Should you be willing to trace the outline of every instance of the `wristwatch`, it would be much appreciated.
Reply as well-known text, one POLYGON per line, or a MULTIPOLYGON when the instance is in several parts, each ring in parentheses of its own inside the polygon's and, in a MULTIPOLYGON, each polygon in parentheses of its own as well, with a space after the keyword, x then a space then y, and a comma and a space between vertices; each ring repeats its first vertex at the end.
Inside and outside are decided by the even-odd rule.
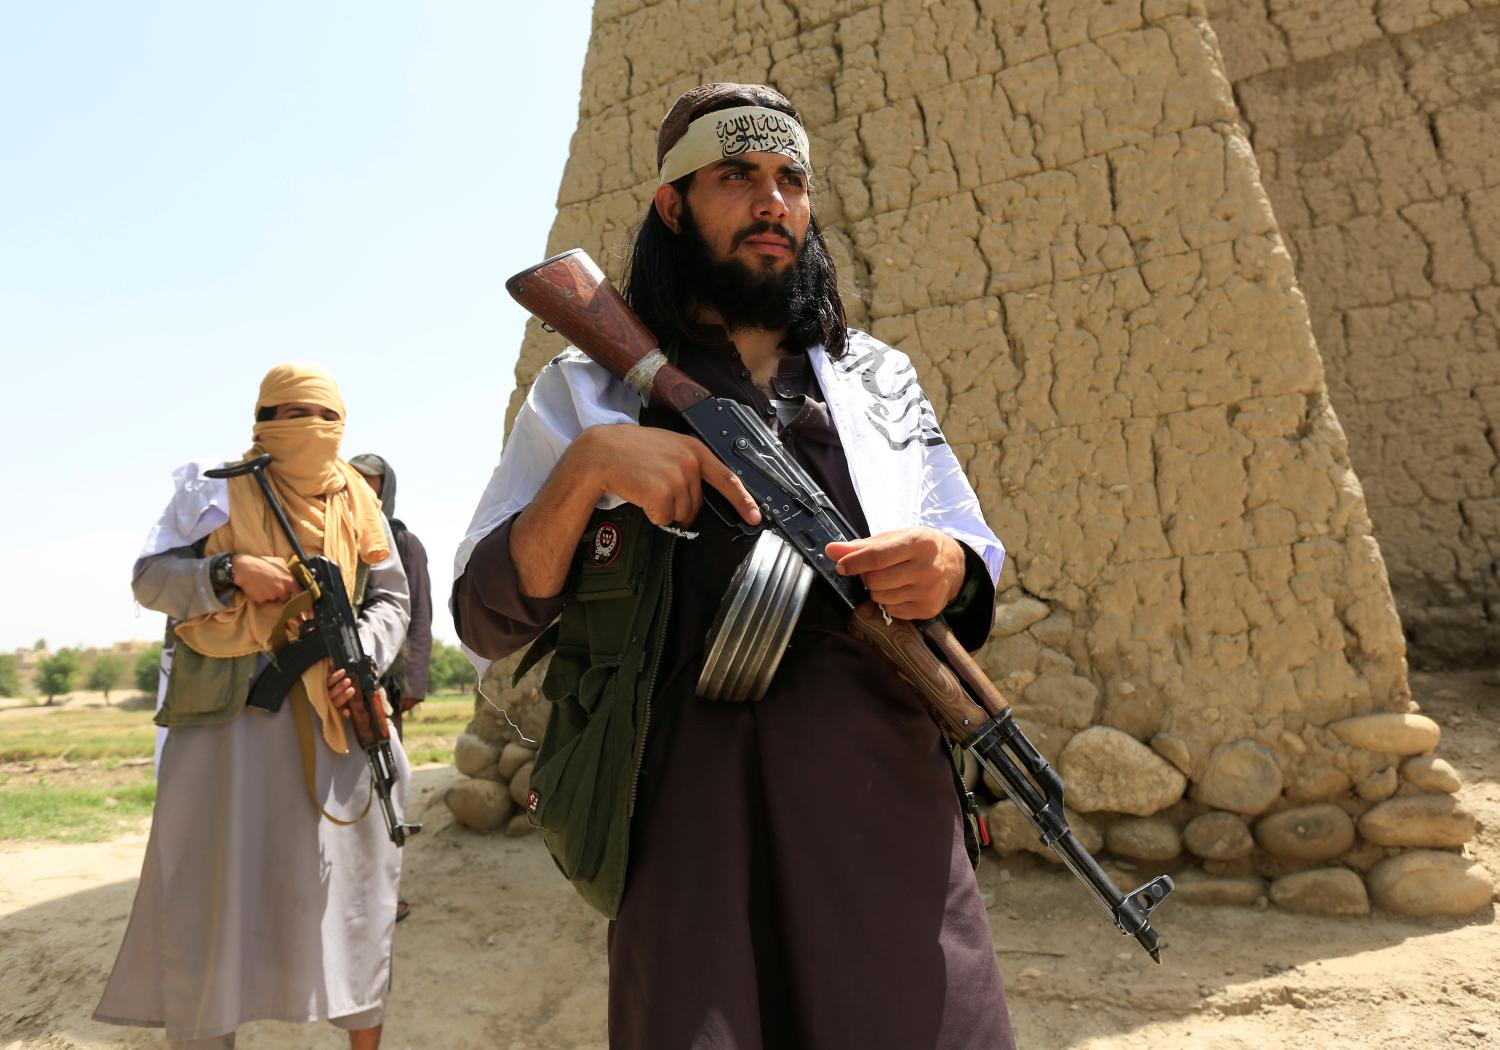
POLYGON ((221 553, 212 558, 209 571, 211 583, 216 589, 225 590, 235 587, 232 553, 221 553))

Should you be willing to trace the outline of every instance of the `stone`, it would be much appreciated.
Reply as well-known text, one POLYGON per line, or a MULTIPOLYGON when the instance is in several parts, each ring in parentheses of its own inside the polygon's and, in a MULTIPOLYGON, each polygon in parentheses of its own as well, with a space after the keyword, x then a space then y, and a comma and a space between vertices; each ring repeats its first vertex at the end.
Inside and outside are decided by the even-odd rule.
POLYGON ((1293 808, 1263 817, 1256 823, 1254 835, 1261 848, 1282 859, 1305 862, 1317 862, 1333 859, 1352 847, 1356 838, 1354 824, 1348 814, 1336 806, 1324 803, 1293 808))
POLYGON ((1398 755, 1418 755, 1435 750, 1440 740, 1441 730, 1437 723, 1428 717, 1415 714, 1388 712, 1354 717, 1334 722, 1328 727, 1345 744, 1374 752, 1398 755))
POLYGON ((1370 773, 1356 785, 1356 794, 1367 801, 1378 802, 1389 798, 1396 793, 1399 783, 1396 767, 1388 766, 1370 773))
POLYGON ((1429 755, 1406 758, 1400 765, 1400 774, 1408 783, 1420 790, 1425 792, 1453 794, 1460 790, 1461 782, 1453 765, 1442 759, 1429 755))
POLYGON ((1182 850, 1181 838, 1177 830, 1169 821, 1156 817, 1123 817, 1107 827, 1104 836, 1106 849, 1117 856, 1149 861, 1165 861, 1176 857, 1182 850))
POLYGON ((1180 739, 1166 732, 1159 732, 1152 736, 1150 743, 1152 749, 1166 759, 1184 775, 1191 776, 1191 755, 1187 744, 1180 739))
POLYGON ((1223 812, 1209 812, 1195 818, 1186 825, 1182 834, 1184 844, 1191 853, 1205 860, 1220 861, 1232 861, 1248 856, 1254 848, 1254 840, 1245 821, 1235 814, 1223 812))
POLYGON ((534 763, 528 762, 519 768, 511 778, 509 784, 509 794, 516 805, 525 808, 529 791, 529 780, 534 763))
MULTIPOLYGON (((1007 800, 996 803, 986 814, 986 825, 990 834, 992 848, 1002 856, 1022 851, 1031 853, 1058 864, 1062 863, 1051 848, 1042 844, 1038 832, 1013 804, 1007 800)), ((1091 853, 1097 853, 1103 846, 1103 836, 1093 821, 1065 807, 1064 814, 1071 828, 1081 844, 1091 853)))
POLYGON ((1091 680, 1075 675, 1044 675, 1031 683, 1025 690, 1023 710, 1026 716, 1070 729, 1080 730, 1089 727, 1093 722, 1098 706, 1098 689, 1091 680))
POLYGON ((1016 600, 996 606, 992 628, 992 635, 1004 637, 1016 634, 1049 616, 1049 607, 1043 602, 1028 596, 1024 596, 1016 600))
POLYGON ((1110 727, 1094 726, 1076 734, 1063 749, 1058 768, 1068 786, 1068 797, 1079 812, 1111 811, 1141 816, 1148 816, 1178 801, 1186 787, 1186 777, 1163 758, 1129 735, 1110 727))
POLYGON ((1247 856, 1235 860, 1225 861, 1206 860, 1202 861, 1202 869, 1209 874, 1217 876, 1232 876, 1236 877, 1260 875, 1264 878, 1264 873, 1258 870, 1252 857, 1247 856))
POLYGON ((487 704, 477 701, 474 714, 464 730, 500 747, 513 735, 501 716, 487 704))
POLYGON ((1230 877, 1211 876, 1190 869, 1175 877, 1175 888, 1168 900, 1181 903, 1212 906, 1253 906, 1264 899, 1264 884, 1261 879, 1250 876, 1230 877))
POLYGON ((530 671, 519 686, 513 688, 509 682, 514 669, 524 655, 522 651, 490 665, 481 682, 475 705, 475 716, 468 729, 498 743, 540 741, 554 706, 541 695, 539 686, 549 662, 545 659, 530 671))
POLYGON ((977 759, 970 750, 962 750, 961 755, 963 765, 961 778, 966 790, 973 791, 979 782, 981 768, 977 759))
POLYGON ((501 752, 498 746, 474 734, 466 732, 459 735, 454 748, 454 763, 459 772, 470 777, 479 776, 493 768, 496 764, 501 752))
POLYGON ((1046 618, 1031 626, 1031 634, 1044 648, 1061 651, 1065 649, 1075 632, 1072 619, 1064 613, 1053 612, 1046 618))
POLYGON ((1258 814, 1269 808, 1280 796, 1282 788, 1281 770, 1274 755, 1263 745, 1246 737, 1215 747, 1210 754, 1205 771, 1193 790, 1193 798, 1215 808, 1248 815, 1258 814))
POLYGON ((1357 840, 1355 845, 1339 858, 1340 863, 1362 874, 1367 872, 1376 864, 1396 851, 1361 840, 1357 840))
POLYGON ((1299 776, 1286 786, 1285 793, 1289 800, 1301 802, 1326 800, 1347 793, 1351 788, 1352 782, 1348 774, 1341 770, 1328 767, 1320 767, 1299 776))
POLYGON ((501 777, 507 781, 511 779, 519 768, 534 759, 536 755, 536 750, 520 743, 512 742, 506 744, 499 754, 498 766, 501 777))
POLYGON ((1271 903, 1288 911, 1335 916, 1364 916, 1370 913, 1370 904, 1365 885, 1358 874, 1345 867, 1319 869, 1286 875, 1272 882, 1268 890, 1271 903))
POLYGON ((1476 860, 1453 853, 1430 850, 1414 850, 1385 859, 1374 866, 1366 877, 1373 903, 1384 909, 1415 916, 1464 916, 1488 905, 1494 893, 1493 879, 1487 869, 1476 860))
POLYGON ((444 797, 444 801, 458 822, 471 829, 478 831, 494 830, 506 824, 514 813, 515 805, 505 787, 491 780, 470 779, 451 786, 444 797))
POLYGON ((532 833, 535 829, 531 823, 529 818, 524 812, 513 816, 507 824, 504 833, 509 838, 523 837, 532 833))
POLYGON ((1370 842, 1384 846, 1415 847, 1455 847, 1463 845, 1473 838, 1476 828, 1475 816, 1450 794, 1403 796, 1387 800, 1373 807, 1360 818, 1358 825, 1359 834, 1370 842))
POLYGON ((539 741, 552 711, 552 703, 541 695, 541 679, 546 672, 547 660, 543 660, 526 673, 519 685, 510 685, 510 676, 526 649, 489 664, 474 701, 474 717, 467 730, 499 743, 539 741))

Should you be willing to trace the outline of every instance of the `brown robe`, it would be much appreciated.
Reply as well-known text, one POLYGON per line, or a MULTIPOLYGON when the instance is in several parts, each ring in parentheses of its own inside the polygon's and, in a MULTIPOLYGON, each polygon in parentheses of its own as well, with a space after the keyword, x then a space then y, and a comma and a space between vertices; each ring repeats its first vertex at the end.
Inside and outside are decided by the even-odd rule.
MULTIPOLYGON (((1015 1045, 987 919, 965 851, 952 769, 938 731, 913 692, 844 628, 849 614, 817 583, 766 698, 755 704, 714 703, 693 696, 707 629, 749 542, 705 508, 693 526, 700 538, 676 544, 670 629, 659 676, 634 819, 631 870, 620 914, 610 929, 610 1045, 617 1050, 991 1050, 1015 1045)), ((867 532, 841 447, 805 353, 783 359, 768 399, 722 334, 705 330, 703 343, 683 349, 678 365, 717 395, 737 399, 762 415, 861 535, 867 532)), ((505 523, 479 543, 454 590, 453 609, 461 638, 482 655, 499 657, 533 639, 560 611, 563 598, 527 599, 519 594, 505 523)), ((994 595, 980 558, 967 551, 972 599, 947 613, 959 637, 976 646, 989 630, 994 595)))

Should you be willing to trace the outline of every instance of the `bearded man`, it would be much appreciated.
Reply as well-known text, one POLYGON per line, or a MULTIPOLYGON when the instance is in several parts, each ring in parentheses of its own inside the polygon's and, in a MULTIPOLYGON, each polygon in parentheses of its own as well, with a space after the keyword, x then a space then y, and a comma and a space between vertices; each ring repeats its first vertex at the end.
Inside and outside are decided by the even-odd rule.
MULTIPOLYGON (((573 349, 543 368, 531 390, 457 559, 452 609, 461 639, 482 658, 496 659, 539 637, 522 668, 552 650, 543 690, 555 704, 531 776, 528 809, 564 873, 610 924, 610 1046, 635 1050, 1006 1048, 1014 1044, 988 923, 966 851, 964 791, 944 740, 913 691, 846 630, 848 612, 816 582, 768 691, 757 703, 710 702, 694 695, 705 657, 705 634, 751 541, 704 504, 705 482, 752 526, 760 514, 736 478, 671 414, 641 407, 637 394, 573 349)), ((971 649, 988 635, 1002 551, 901 352, 846 327, 833 263, 812 212, 807 137, 790 102, 767 86, 711 83, 685 93, 662 120, 656 151, 662 180, 635 242, 624 295, 676 365, 717 397, 734 398, 758 413, 864 539, 827 547, 842 574, 857 574, 893 617, 943 616, 971 649)))
MULTIPOLYGON (((305 672, 277 713, 245 709, 253 677, 267 665, 278 636, 294 632, 299 618, 285 607, 300 590, 287 566, 293 551, 252 475, 210 479, 193 462, 175 472, 176 492, 135 563, 133 590, 141 605, 165 613, 176 647, 157 724, 170 728, 162 751, 150 838, 125 940, 94 1018, 108 1023, 164 1028, 168 1047, 232 1048, 237 1027, 252 1020, 329 1021, 348 1032, 353 1050, 378 1048, 389 980, 401 854, 370 807, 371 773, 345 722, 356 685, 324 659, 305 672)), ((309 557, 322 554, 338 564, 359 617, 359 638, 379 673, 389 666, 402 644, 409 618, 408 585, 375 493, 338 455, 346 414, 333 376, 319 366, 287 364, 271 369, 259 387, 250 456, 271 455, 266 475, 309 557)), ((398 740, 391 740, 399 775, 393 794, 398 816, 404 809, 409 770, 398 740)))

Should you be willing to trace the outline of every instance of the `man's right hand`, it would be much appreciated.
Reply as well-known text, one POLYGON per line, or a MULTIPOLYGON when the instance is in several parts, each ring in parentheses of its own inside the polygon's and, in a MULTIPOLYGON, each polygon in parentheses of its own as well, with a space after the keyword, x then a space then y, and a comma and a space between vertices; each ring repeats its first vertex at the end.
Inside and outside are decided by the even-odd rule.
POLYGON ((692 524, 701 506, 703 481, 718 489, 748 524, 758 524, 762 515, 738 477, 695 438, 660 429, 629 424, 593 426, 585 430, 572 442, 531 504, 516 519, 509 534, 510 550, 522 597, 545 598, 558 595, 566 582, 575 547, 602 494, 609 492, 641 508, 655 525, 692 524))
POLYGON ((235 554, 232 559, 234 583, 246 596, 249 601, 256 604, 274 601, 285 602, 295 595, 299 589, 284 559, 235 554))
POLYGON ((567 451, 572 464, 598 485, 598 496, 607 491, 641 508, 655 525, 691 524, 697 516, 702 502, 702 482, 706 482, 722 494, 748 524, 760 523, 760 510, 738 477, 697 438, 652 427, 621 424, 596 426, 585 430, 567 451))

